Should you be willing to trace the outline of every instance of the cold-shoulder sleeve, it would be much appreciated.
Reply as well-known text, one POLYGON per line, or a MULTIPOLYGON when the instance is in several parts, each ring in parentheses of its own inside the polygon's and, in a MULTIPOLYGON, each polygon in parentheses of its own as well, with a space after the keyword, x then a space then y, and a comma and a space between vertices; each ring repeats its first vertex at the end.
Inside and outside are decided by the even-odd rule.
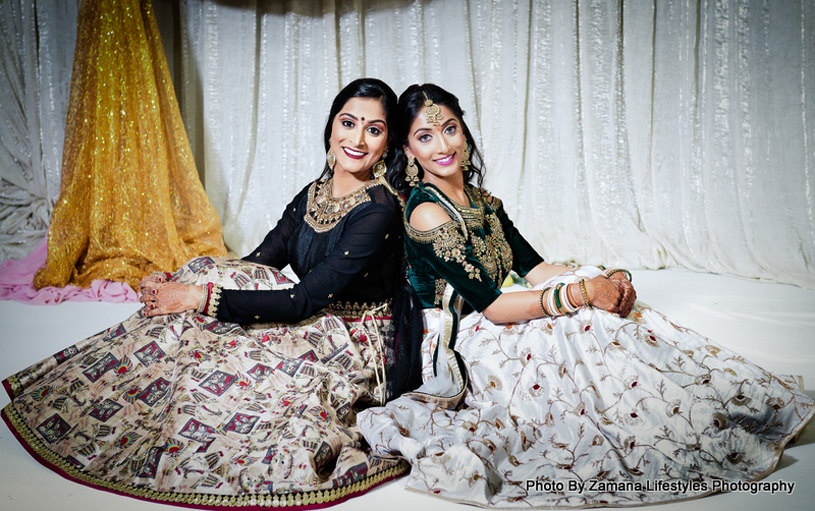
POLYGON ((454 287, 467 303, 477 311, 481 312, 502 294, 499 285, 491 279, 488 272, 476 256, 472 244, 467 242, 461 226, 458 222, 452 220, 428 231, 419 231, 407 225, 405 241, 408 260, 413 266, 413 275, 436 276, 441 278, 412 278, 411 282, 420 297, 434 296, 438 298, 444 290, 440 288, 445 281, 454 287))
MULTIPOLYGON (((265 322, 296 322, 310 316, 326 306, 375 258, 384 244, 398 236, 399 218, 392 209, 383 204, 372 202, 358 207, 350 212, 341 237, 331 253, 290 289, 270 291, 245 291, 223 290, 217 312, 218 320, 240 323, 265 322)), ((263 264, 272 258, 259 260, 263 264)), ((266 253, 261 249, 261 259, 266 253)), ((271 248, 270 254, 277 249, 271 248)))
POLYGON ((500 200, 483 190, 468 185, 465 190, 471 202, 469 207, 456 205, 433 185, 422 183, 412 191, 406 207, 406 219, 421 204, 427 202, 439 205, 450 216, 450 221, 428 231, 419 231, 407 225, 405 238, 406 252, 410 266, 410 280, 425 307, 438 307, 445 285, 451 284, 467 304, 463 310, 473 309, 481 312, 501 295, 501 285, 511 269, 524 276, 543 260, 519 232, 507 215, 500 200))

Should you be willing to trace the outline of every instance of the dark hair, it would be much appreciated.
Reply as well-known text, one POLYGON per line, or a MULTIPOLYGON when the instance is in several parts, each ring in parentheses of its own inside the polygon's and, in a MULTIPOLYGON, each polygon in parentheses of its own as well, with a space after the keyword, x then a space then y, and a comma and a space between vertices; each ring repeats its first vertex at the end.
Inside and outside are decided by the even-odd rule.
MULTIPOLYGON (((397 98, 395 93, 384 81, 374 78, 361 78, 351 82, 340 91, 334 99, 329 113, 324 132, 324 144, 326 153, 330 146, 333 122, 336 116, 349 100, 356 97, 378 99, 382 105, 388 129, 388 139, 387 143, 388 153, 385 158, 385 164, 390 169, 397 154, 392 150, 399 145, 397 129, 397 98)), ((326 164, 319 179, 327 178, 333 175, 333 170, 326 164)))
MULTIPOLYGON (((420 85, 416 84, 411 85, 400 95, 398 103, 398 122, 395 126, 399 139, 393 151, 396 157, 392 165, 388 165, 388 171, 387 178, 392 187, 405 194, 409 194, 409 187, 405 181, 407 160, 403 147, 408 145, 408 138, 410 127, 415 119, 425 107, 425 102, 427 98, 437 105, 447 107, 460 121, 470 152, 470 165, 463 175, 465 183, 475 184, 479 188, 483 188, 484 172, 483 158, 469 129, 464 119, 464 112, 460 107, 458 97, 431 82, 420 85)), ((418 162, 416 163, 419 170, 418 177, 422 179, 424 172, 418 162)))

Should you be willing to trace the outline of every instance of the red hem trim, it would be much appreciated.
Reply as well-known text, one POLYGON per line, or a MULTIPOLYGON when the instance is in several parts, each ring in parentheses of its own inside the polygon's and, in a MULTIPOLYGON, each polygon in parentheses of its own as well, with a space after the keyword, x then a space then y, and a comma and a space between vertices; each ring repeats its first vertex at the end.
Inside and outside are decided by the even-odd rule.
MULTIPOLYGON (((8 379, 4 379, 2 382, 4 388, 7 394, 12 401, 15 397, 12 390, 11 385, 8 381, 8 379)), ((3 417, 5 418, 5 413, 2 413, 3 417)))

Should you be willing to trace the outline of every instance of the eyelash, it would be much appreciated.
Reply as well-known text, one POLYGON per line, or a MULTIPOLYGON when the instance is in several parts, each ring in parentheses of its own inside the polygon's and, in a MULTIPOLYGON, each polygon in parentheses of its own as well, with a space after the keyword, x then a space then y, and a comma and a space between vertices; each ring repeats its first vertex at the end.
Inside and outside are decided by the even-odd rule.
MULTIPOLYGON (((457 132, 455 125, 448 125, 444 130, 445 134, 452 135, 457 132)), ((419 136, 417 140, 423 143, 429 141, 431 135, 427 133, 424 133, 419 136)))
MULTIPOLYGON (((350 120, 346 119, 341 121, 341 125, 347 129, 351 129, 355 127, 355 123, 350 120)), ((382 130, 381 130, 375 126, 370 126, 366 129, 373 135, 378 136, 382 134, 382 130)))

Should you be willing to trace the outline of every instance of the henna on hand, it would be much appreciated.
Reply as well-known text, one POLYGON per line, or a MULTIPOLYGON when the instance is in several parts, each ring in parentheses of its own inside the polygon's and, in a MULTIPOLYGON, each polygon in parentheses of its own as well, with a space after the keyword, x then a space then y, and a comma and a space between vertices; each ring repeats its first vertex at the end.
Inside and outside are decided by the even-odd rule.
POLYGON ((622 291, 616 283, 603 275, 599 275, 587 281, 586 285, 590 303, 593 307, 616 313, 620 311, 620 307, 622 296, 622 291))
POLYGON ((167 314, 178 313, 197 309, 199 304, 201 294, 203 290, 201 286, 192 286, 171 282, 158 284, 149 287, 147 292, 140 299, 145 305, 145 316, 150 317, 167 314))
POLYGON ((632 284, 626 279, 618 280, 620 279, 613 279, 613 283, 617 286, 620 291, 619 315, 622 317, 626 317, 630 313, 636 299, 636 292, 634 289, 632 284))
POLYGON ((140 281, 139 286, 139 293, 144 294, 149 290, 155 289, 156 285, 163 283, 167 281, 166 277, 162 274, 158 273, 153 273, 153 274, 146 276, 140 281))

